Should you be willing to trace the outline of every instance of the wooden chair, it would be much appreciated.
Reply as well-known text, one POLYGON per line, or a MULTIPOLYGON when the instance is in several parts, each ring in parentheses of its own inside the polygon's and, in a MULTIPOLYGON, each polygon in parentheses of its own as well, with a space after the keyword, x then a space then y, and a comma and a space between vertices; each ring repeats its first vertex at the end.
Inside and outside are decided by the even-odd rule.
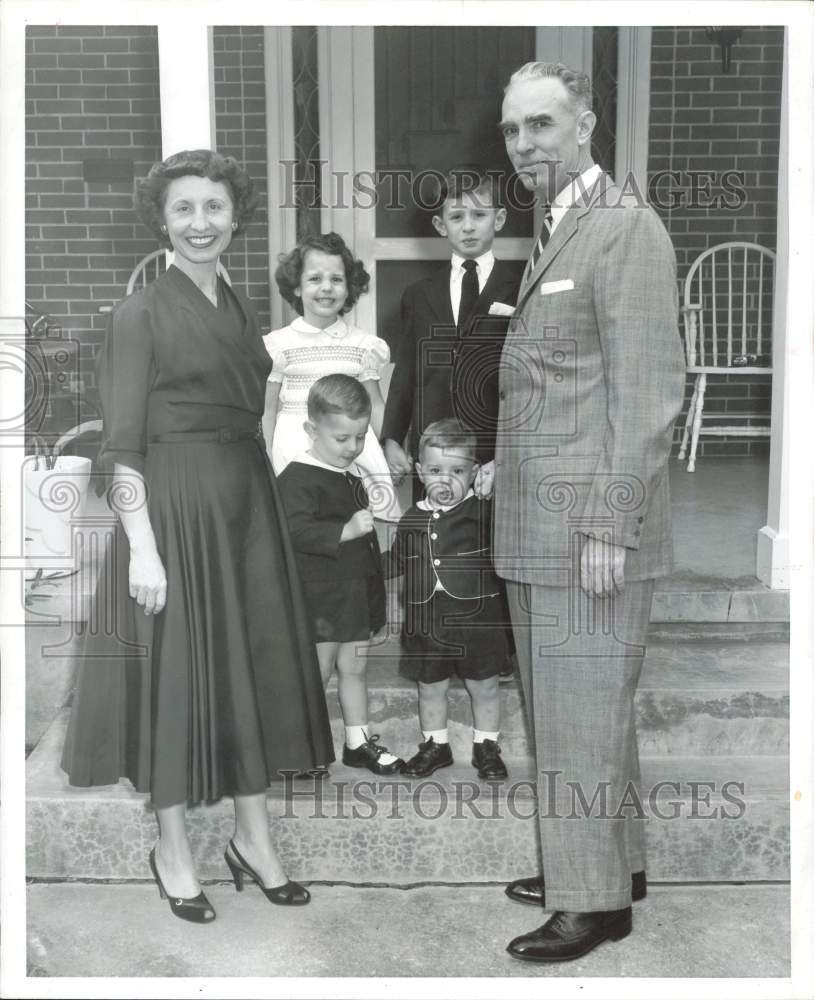
MULTIPOLYGON (((160 276, 166 269, 168 252, 159 248, 141 259, 131 274, 126 287, 126 296, 130 296, 136 288, 142 288, 160 276)), ((225 268, 219 262, 217 271, 231 287, 231 280, 225 268)))
MULTIPOLYGON (((161 248, 147 255, 139 261, 130 276, 127 283, 125 297, 133 293, 137 288, 141 289, 157 278, 166 270, 167 262, 167 252, 161 248)), ((84 434, 93 433, 101 434, 103 425, 100 419, 85 421, 68 430, 59 438, 54 447, 54 453, 59 454, 67 446, 84 434)), ((225 268, 219 262, 217 271, 231 287, 231 280, 225 268)))
POLYGON ((752 422, 770 420, 769 414, 745 411, 736 413, 703 413, 708 376, 720 375, 746 377, 772 374, 771 364, 762 363, 765 350, 770 350, 771 339, 775 252, 756 244, 744 242, 728 242, 708 249, 694 261, 684 283, 683 312, 688 374, 693 376, 694 384, 678 458, 683 461, 687 453, 687 443, 691 439, 687 472, 694 472, 699 435, 756 437, 770 435, 770 426, 752 422), (737 424, 716 422, 723 419, 742 421, 737 424))

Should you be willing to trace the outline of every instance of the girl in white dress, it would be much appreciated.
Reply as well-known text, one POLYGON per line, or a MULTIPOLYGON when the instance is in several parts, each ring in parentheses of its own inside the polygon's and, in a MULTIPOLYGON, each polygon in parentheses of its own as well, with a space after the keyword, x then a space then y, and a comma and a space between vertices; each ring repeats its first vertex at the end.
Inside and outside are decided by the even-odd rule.
POLYGON ((368 286, 370 277, 337 233, 305 236, 291 252, 282 256, 274 277, 281 294, 301 315, 290 324, 263 337, 274 366, 268 381, 263 427, 267 440, 272 440, 271 461, 278 476, 290 461, 311 445, 303 425, 307 419, 307 399, 311 384, 324 375, 342 373, 360 380, 371 398, 372 414, 364 449, 357 459, 375 518, 398 522, 401 514, 389 468, 379 443, 384 405, 379 383, 381 367, 389 361, 389 348, 385 341, 342 320, 368 286))

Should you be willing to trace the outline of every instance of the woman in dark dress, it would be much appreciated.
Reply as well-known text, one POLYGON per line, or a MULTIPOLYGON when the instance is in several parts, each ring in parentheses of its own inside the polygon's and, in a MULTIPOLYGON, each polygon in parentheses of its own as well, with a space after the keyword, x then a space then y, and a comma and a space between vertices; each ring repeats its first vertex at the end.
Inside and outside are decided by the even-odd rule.
POLYGON ((101 461, 114 469, 110 496, 119 514, 113 545, 97 587, 97 620, 113 620, 115 627, 89 634, 63 757, 70 782, 78 786, 111 784, 126 776, 139 791, 151 792, 161 836, 148 861, 176 916, 201 923, 215 918, 214 910, 199 887, 186 833, 186 806, 234 796, 236 829, 224 855, 239 890, 245 874, 255 880, 273 903, 307 903, 307 889, 287 880, 270 839, 265 791, 280 769, 308 769, 334 759, 329 720, 286 523, 259 428, 270 364, 252 304, 217 275, 218 257, 249 222, 255 204, 251 181, 233 159, 208 151, 181 152, 154 166, 139 188, 138 206, 143 219, 175 253, 168 272, 115 308, 97 366, 104 421, 101 461))

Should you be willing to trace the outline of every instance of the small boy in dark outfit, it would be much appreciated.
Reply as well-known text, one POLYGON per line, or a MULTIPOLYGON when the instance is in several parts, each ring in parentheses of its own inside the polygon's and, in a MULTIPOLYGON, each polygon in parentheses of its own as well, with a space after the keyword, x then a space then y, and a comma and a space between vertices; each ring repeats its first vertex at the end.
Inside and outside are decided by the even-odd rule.
POLYGON ((476 435, 453 418, 433 422, 420 437, 416 469, 427 495, 402 516, 388 561, 405 576, 401 672, 418 683, 420 725, 424 736, 417 753, 401 769, 406 776, 423 777, 453 763, 447 728, 449 682, 454 673, 461 678, 470 696, 474 723, 472 763, 481 778, 494 780, 508 777, 499 746, 500 701, 498 675, 509 655, 508 622, 501 587, 492 567, 490 554, 491 501, 478 499, 472 488, 478 470, 476 435))
POLYGON ((345 725, 344 765, 367 768, 377 774, 393 774, 404 762, 378 743, 378 735, 368 736, 368 703, 366 674, 368 641, 386 623, 386 602, 380 554, 368 497, 355 462, 364 447, 371 414, 371 400, 364 386, 352 376, 336 374, 319 378, 309 390, 305 428, 312 446, 289 463, 276 480, 282 497, 312 625, 323 682, 326 686, 335 667, 338 673, 338 695, 345 725))

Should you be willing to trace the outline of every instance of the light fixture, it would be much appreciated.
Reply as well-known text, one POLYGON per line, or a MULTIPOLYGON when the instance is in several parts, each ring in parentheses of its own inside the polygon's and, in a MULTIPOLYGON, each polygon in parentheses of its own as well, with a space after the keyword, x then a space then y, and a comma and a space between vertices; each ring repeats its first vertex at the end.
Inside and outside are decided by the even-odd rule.
POLYGON ((743 29, 738 27, 706 27, 706 37, 713 43, 720 45, 721 49, 721 65, 723 73, 729 73, 731 62, 731 50, 734 43, 740 39, 743 29))

